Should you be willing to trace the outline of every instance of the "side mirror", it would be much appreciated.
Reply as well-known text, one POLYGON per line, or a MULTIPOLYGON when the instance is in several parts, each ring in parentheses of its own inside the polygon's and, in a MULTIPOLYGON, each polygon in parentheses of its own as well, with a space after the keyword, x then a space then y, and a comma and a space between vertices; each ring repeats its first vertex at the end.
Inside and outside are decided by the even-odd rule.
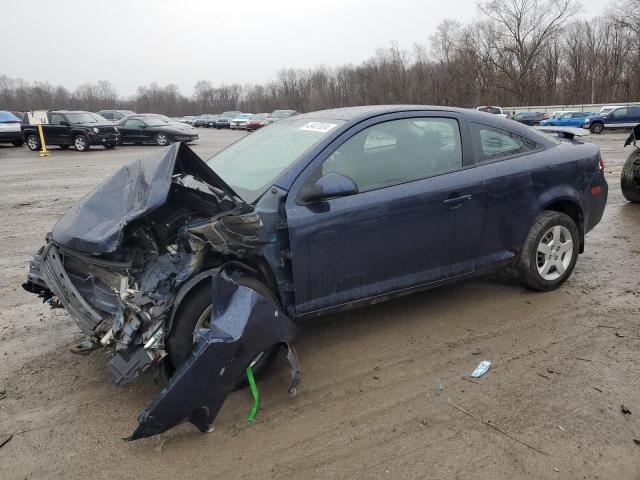
POLYGON ((329 172, 316 181, 314 184, 306 186, 302 188, 298 197, 302 202, 309 203, 325 199, 343 197, 358 193, 358 187, 352 179, 342 174, 334 172, 329 172))

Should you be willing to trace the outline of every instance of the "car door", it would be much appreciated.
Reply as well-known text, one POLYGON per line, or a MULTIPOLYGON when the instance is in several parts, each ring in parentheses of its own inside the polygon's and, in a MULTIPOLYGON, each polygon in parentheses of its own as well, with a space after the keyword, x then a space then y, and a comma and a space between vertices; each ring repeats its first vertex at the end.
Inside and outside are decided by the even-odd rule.
POLYGON ((68 134, 69 126, 67 121, 63 114, 59 113, 52 113, 49 114, 49 121, 47 125, 43 126, 43 132, 45 136, 45 142, 53 145, 70 144, 71 142, 68 134))
POLYGON ((569 126, 571 122, 572 117, 572 113, 567 113, 562 115, 555 119, 555 124, 558 126, 569 126))
POLYGON ((463 119, 455 114, 428 115, 412 112, 378 117, 358 125, 342 135, 310 164, 293 186, 287 201, 287 214, 293 270, 296 312, 302 314, 328 309, 353 302, 389 294, 473 272, 475 267, 476 242, 474 235, 482 220, 482 195, 472 167, 463 119), (360 192, 349 196, 305 204, 296 199, 299 189, 329 172, 349 176, 356 184, 360 192))
POLYGON ((144 141, 144 132, 142 128, 143 122, 139 119, 127 119, 119 128, 122 140, 122 142, 129 143, 136 143, 144 141))
POLYGON ((629 108, 625 107, 614 109, 605 119, 605 126, 611 128, 618 128, 627 127, 631 125, 628 117, 628 109, 629 108))

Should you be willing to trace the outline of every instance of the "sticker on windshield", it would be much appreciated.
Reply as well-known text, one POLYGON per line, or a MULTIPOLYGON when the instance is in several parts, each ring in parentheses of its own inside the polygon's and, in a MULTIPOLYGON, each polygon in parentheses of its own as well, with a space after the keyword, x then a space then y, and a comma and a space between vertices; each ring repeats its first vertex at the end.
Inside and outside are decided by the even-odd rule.
POLYGON ((325 133, 336 127, 337 124, 318 122, 310 122, 299 129, 303 130, 312 131, 321 133, 325 133))

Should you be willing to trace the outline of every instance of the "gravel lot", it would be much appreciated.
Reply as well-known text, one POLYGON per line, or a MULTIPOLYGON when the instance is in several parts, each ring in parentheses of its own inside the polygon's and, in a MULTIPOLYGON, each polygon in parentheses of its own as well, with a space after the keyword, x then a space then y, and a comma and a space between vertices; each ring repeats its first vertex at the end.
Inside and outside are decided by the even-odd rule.
MULTIPOLYGON (((50 478, 403 478, 565 478, 638 479, 640 467, 640 421, 640 330, 639 326, 640 206, 626 203, 619 192, 619 175, 626 153, 622 147, 626 133, 607 133, 587 140, 600 144, 610 186, 609 202, 602 223, 587 236, 585 254, 581 256, 571 279, 560 290, 539 294, 497 279, 480 279, 399 299, 385 304, 304 323, 298 345, 303 379, 296 398, 287 397, 288 371, 284 359, 259 386, 263 402, 256 422, 250 425, 245 421, 251 402, 248 390, 232 393, 218 417, 215 432, 203 435, 188 423, 157 437, 126 444, 121 440, 135 429, 137 414, 159 390, 149 375, 123 390, 112 385, 103 351, 80 357, 67 351, 80 333, 63 309, 52 310, 22 290, 27 262, 59 215, 124 163, 158 147, 122 147, 110 152, 97 147, 87 153, 54 149, 47 159, 21 148, 0 147, 1 222, 0 291, 0 393, 0 440, 12 436, 0 450, 1 479, 50 478), (486 376, 470 382, 467 375, 485 358, 495 363, 486 376), (455 408, 453 404, 507 432, 540 452, 515 441, 455 408), (632 413, 621 413, 622 404, 632 413)), ((192 147, 205 159, 244 133, 200 129, 201 141, 192 147)))

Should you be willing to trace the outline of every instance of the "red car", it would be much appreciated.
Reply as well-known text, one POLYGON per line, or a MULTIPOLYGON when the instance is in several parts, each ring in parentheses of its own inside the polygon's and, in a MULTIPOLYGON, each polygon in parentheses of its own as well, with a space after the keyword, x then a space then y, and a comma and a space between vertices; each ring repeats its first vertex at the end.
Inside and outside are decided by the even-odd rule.
POLYGON ((253 116, 247 123, 246 130, 249 131, 254 131, 268 124, 269 113, 258 113, 253 116))

